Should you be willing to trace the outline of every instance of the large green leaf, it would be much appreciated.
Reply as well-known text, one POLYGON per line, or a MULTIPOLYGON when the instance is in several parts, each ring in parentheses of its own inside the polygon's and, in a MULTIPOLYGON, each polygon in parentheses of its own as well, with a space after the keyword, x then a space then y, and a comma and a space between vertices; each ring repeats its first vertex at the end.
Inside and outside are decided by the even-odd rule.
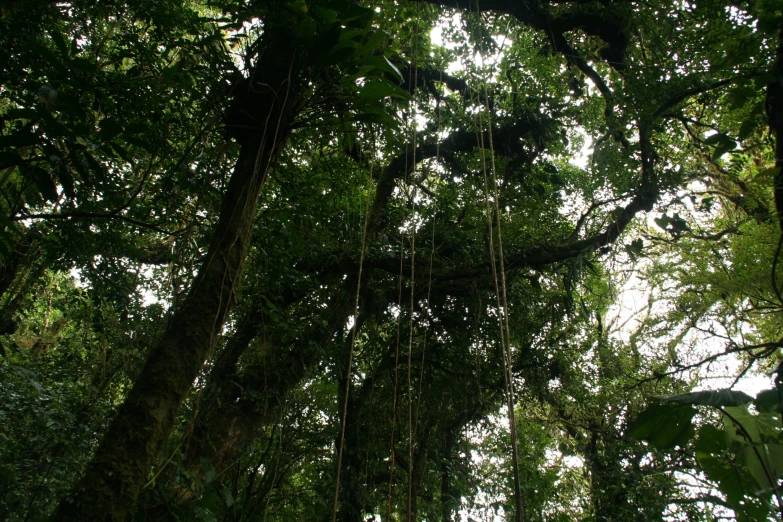
POLYGON ((8 168, 19 164, 22 160, 21 156, 15 151, 0 151, 0 170, 8 168))
POLYGON ((724 389, 720 390, 707 390, 676 395, 667 396, 661 395, 652 396, 660 400, 682 404, 722 407, 729 406, 738 406, 752 402, 754 399, 746 393, 729 389, 724 389))
POLYGON ((774 387, 773 389, 765 390, 758 393, 754 403, 757 408, 762 412, 783 412, 783 392, 774 387))
POLYGON ((108 141, 112 139, 121 133, 123 129, 121 125, 113 118, 107 118, 102 120, 100 124, 100 129, 99 136, 104 140, 108 141))
POLYGON ((22 173, 29 177, 34 183, 42 197, 51 202, 55 202, 59 197, 56 185, 47 171, 35 165, 23 164, 20 166, 22 173))
POLYGON ((362 88, 359 94, 359 99, 370 100, 380 100, 387 97, 397 98, 407 100, 411 100, 411 95, 406 91, 389 81, 383 78, 376 78, 367 82, 362 88))
POLYGON ((25 130, 12 134, 0 136, 0 148, 13 147, 24 147, 34 145, 40 142, 39 137, 32 132, 25 130))
POLYGON ((698 436, 695 447, 697 461, 709 480, 717 483, 719 490, 725 495, 727 504, 735 511, 739 520, 762 520, 768 511, 764 502, 755 498, 753 480, 743 466, 734 459, 730 450, 728 441, 730 434, 711 425, 706 425, 699 429, 698 436))
POLYGON ((403 81, 403 76, 400 70, 384 56, 369 56, 361 61, 358 65, 366 67, 370 70, 374 69, 394 75, 398 81, 403 81))
POLYGON ((670 449, 676 446, 685 446, 692 437, 694 432, 691 420, 697 411, 691 405, 682 405, 654 404, 642 412, 635 420, 629 434, 632 439, 644 440, 661 449, 670 449))
POLYGON ((771 414, 752 415, 746 407, 725 407, 724 422, 728 445, 735 451, 738 458, 755 482, 755 492, 761 496, 775 489, 779 477, 783 476, 783 446, 779 437, 781 432, 779 418, 771 414))

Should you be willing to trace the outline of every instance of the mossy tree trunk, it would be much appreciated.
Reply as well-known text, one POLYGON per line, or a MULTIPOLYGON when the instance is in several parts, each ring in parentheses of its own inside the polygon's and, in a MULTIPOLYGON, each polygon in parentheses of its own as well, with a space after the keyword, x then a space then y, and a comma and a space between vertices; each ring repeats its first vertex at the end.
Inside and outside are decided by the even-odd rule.
POLYGON ((225 467, 231 465, 255 434, 273 418, 270 413, 282 404, 287 393, 297 385, 318 359, 318 352, 311 346, 305 345, 278 346, 273 343, 265 343, 261 361, 240 372, 236 366, 228 368, 222 379, 215 378, 207 387, 207 400, 195 422, 184 465, 185 469, 198 470, 203 459, 211 466, 222 471, 225 467))
POLYGON ((16 241, 4 264, 0 265, 0 298, 2 298, 16 280, 18 272, 28 257, 28 253, 32 246, 34 241, 32 232, 28 232, 24 237, 16 241))
MULTIPOLYGON (((215 469, 220 470, 234 459, 237 454, 268 420, 271 409, 277 407, 288 392, 296 386, 318 360, 318 352, 323 344, 323 339, 334 337, 333 326, 346 324, 353 310, 349 304, 356 289, 356 273, 346 280, 340 293, 343 297, 334 296, 333 302, 343 302, 320 319, 313 322, 307 333, 303 332, 302 346, 279 346, 273 342, 265 347, 262 361, 240 371, 239 359, 259 332, 263 319, 260 303, 240 321, 235 332, 213 367, 204 393, 205 401, 194 423, 193 437, 189 442, 184 464, 186 470, 196 470, 203 458, 215 469), (320 324, 327 324, 326 331, 320 324)), ((382 227, 382 215, 388 205, 397 180, 405 175, 405 154, 401 153, 380 176, 367 227, 367 236, 374 237, 382 227)), ((372 276, 372 270, 367 270, 363 277, 362 289, 366 292, 368 282, 372 276)), ((304 296, 293 293, 284 299, 285 304, 298 301, 304 296)))
POLYGON ((246 254, 259 193, 268 171, 289 135, 291 123, 296 113, 300 71, 295 34, 284 35, 270 30, 264 35, 261 47, 263 56, 250 80, 242 82, 228 121, 240 146, 240 153, 223 199, 221 212, 207 255, 183 303, 173 316, 164 335, 152 352, 143 370, 108 429, 83 478, 72 493, 61 502, 51 519, 57 521, 116 521, 129 519, 152 465, 171 432, 181 405, 215 344, 234 301, 235 290, 246 254))

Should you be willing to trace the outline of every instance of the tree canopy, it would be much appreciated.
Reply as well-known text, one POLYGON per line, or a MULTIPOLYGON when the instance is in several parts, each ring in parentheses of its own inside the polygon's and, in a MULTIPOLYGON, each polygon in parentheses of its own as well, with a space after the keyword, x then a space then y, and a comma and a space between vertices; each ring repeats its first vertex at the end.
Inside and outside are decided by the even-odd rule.
POLYGON ((14 521, 487 520, 546 521, 783 520, 783 171, 783 10, 775 0, 532 0, 376 2, 357 0, 35 1, 0 5, 0 517, 14 521), (765 383, 753 396, 733 388, 753 373, 765 383))

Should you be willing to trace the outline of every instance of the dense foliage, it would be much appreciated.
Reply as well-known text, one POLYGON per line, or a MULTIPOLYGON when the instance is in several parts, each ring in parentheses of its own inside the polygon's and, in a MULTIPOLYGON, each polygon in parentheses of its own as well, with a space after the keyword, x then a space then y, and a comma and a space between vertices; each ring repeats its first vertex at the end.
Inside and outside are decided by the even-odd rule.
POLYGON ((0 9, 0 518, 14 521, 51 520, 482 520, 568 521, 783 520, 783 290, 783 12, 776 1, 589 0, 364 2, 351 0, 99 1, 6 1, 0 9), (728 388, 754 373, 765 383, 756 397, 728 388))

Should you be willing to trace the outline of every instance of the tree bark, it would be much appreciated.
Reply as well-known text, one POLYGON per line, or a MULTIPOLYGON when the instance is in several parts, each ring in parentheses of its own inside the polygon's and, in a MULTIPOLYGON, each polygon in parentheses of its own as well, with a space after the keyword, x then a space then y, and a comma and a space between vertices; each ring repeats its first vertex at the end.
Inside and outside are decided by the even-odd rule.
POLYGON ((241 373, 235 371, 232 377, 215 384, 214 392, 196 422, 185 460, 185 469, 198 469, 201 459, 205 459, 218 471, 231 464, 253 435, 271 419, 270 412, 280 406, 288 392, 296 386, 318 359, 317 351, 308 346, 292 346, 282 347, 269 343, 264 348, 263 361, 241 373))
POLYGON ((780 28, 776 60, 771 71, 775 79, 767 87, 767 113, 770 129, 775 136, 775 167, 778 169, 774 181, 774 199, 781 231, 783 231, 783 28, 780 28))
POLYGON ((28 252, 33 244, 33 234, 30 232, 22 238, 15 242, 13 250, 4 264, 0 266, 0 299, 4 296, 15 280, 20 268, 27 257, 28 252))
POLYGON ((451 465, 456 445, 455 431, 452 429, 445 429, 445 434, 442 441, 440 449, 440 497, 439 497, 441 516, 441 522, 452 522, 452 515, 456 510, 457 503, 454 495, 451 472, 451 465))
POLYGON ((223 200, 221 212, 208 253, 181 307, 175 312, 162 339, 152 352, 143 370, 104 436, 83 478, 72 493, 62 501, 52 517, 53 521, 119 521, 128 519, 155 459, 171 432, 181 405, 214 345, 234 300, 235 289, 246 253, 259 192, 268 171, 289 135, 299 87, 295 38, 294 34, 281 35, 279 30, 266 30, 262 42, 263 57, 250 81, 244 82, 248 92, 238 97, 228 122, 252 122, 236 127, 234 134, 240 144, 240 154, 223 200))
MULTIPOLYGON (((240 372, 237 364, 241 356, 260 331, 262 312, 251 312, 240 322, 234 335, 212 369, 205 393, 206 401, 196 421, 185 459, 185 468, 193 471, 204 457, 216 469, 221 470, 225 462, 231 462, 247 441, 264 425, 270 411, 277 406, 287 393, 296 386, 320 357, 312 346, 278 346, 274 342, 266 347, 264 361, 240 372), (258 397, 264 395, 265 401, 259 401, 258 397)), ((402 152, 382 173, 377 183, 375 198, 366 224, 368 237, 376 237, 382 225, 382 217, 395 186, 395 180, 402 177, 407 167, 403 161, 406 156, 402 152)), ((352 274, 343 285, 344 300, 335 297, 334 302, 345 303, 332 309, 325 318, 327 325, 344 325, 353 311, 347 304, 356 287, 357 274, 352 274)), ((314 320, 311 334, 305 335, 305 339, 321 339, 333 337, 334 331, 323 331, 320 320, 314 320)), ((366 289, 372 274, 368 270, 363 277, 362 289, 366 289)), ((285 301, 295 302, 304 296, 291 294, 285 301)))
POLYGON ((27 274, 23 276, 17 274, 14 276, 16 280, 0 310, 0 335, 14 333, 16 326, 14 319, 24 300, 28 296, 30 291, 43 275, 46 270, 49 266, 45 259, 39 262, 37 266, 30 266, 27 274))

